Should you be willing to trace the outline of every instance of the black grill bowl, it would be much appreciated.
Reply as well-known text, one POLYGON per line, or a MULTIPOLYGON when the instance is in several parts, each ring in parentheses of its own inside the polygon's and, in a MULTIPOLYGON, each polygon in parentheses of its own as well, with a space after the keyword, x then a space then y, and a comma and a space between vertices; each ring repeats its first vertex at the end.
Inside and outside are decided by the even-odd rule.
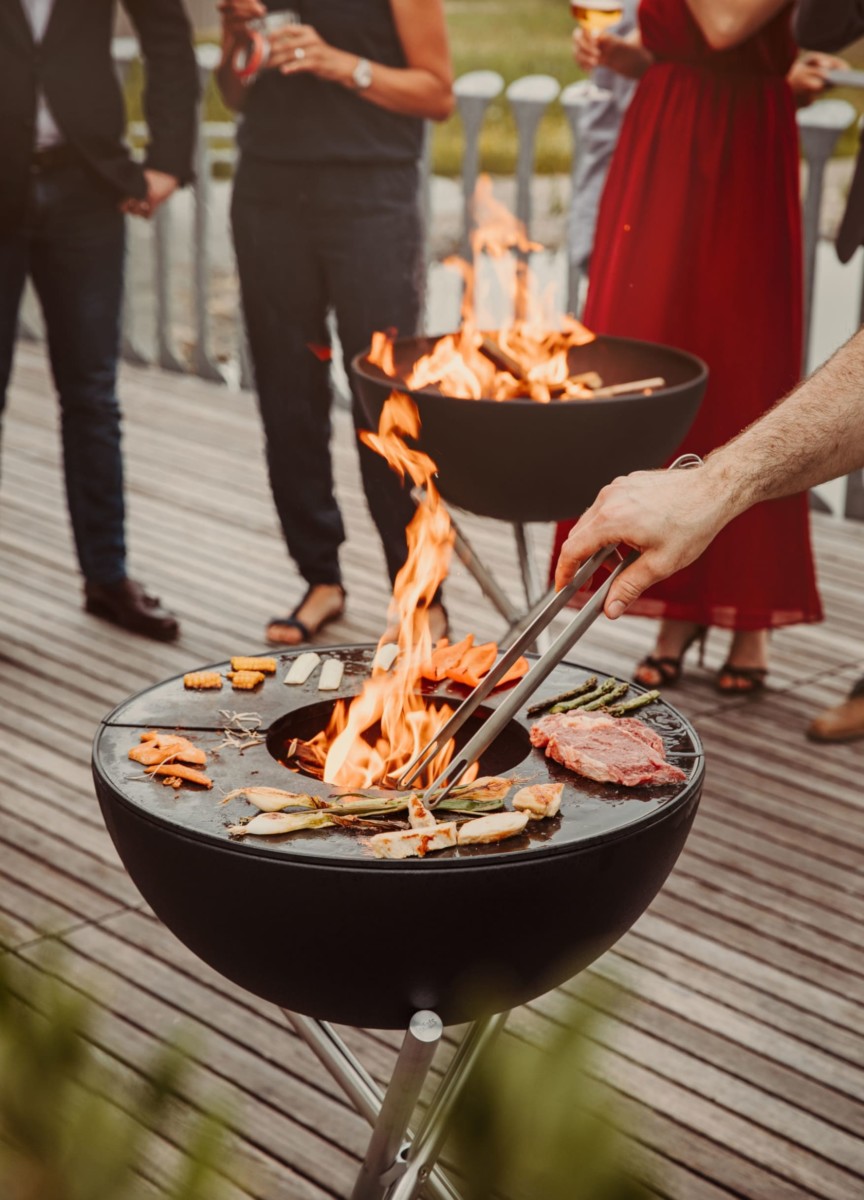
MULTIPOLYGON (((288 772, 278 760, 276 744, 290 726, 295 733, 322 705, 314 683, 286 689, 279 679, 294 653, 281 655, 280 671, 248 701, 264 718, 269 744, 244 753, 215 749, 223 739, 216 713, 227 703, 220 693, 188 693, 179 676, 133 697, 107 718, 94 741, 93 769, 97 795, 112 839, 133 881, 165 925, 200 958, 235 983, 287 1009, 334 1022, 373 1028, 404 1028, 417 1008, 434 1008, 448 1025, 521 1004, 566 981, 614 944, 647 908, 677 860, 698 807, 705 769, 698 737, 683 717, 663 702, 643 710, 689 778, 665 791, 615 789, 591 783, 558 768, 527 743, 530 719, 520 713, 481 761, 481 770, 502 769, 519 778, 564 780, 567 788, 561 819, 532 823, 531 837, 404 862, 378 861, 342 831, 301 834, 285 839, 230 841, 224 824, 252 811, 239 799, 220 806, 219 796, 248 783, 329 794, 328 786, 288 772), (143 728, 182 729, 208 750, 213 792, 173 791, 142 779, 139 767, 126 757, 143 728)), ((375 646, 330 648, 347 664, 342 696, 355 693, 369 669, 375 646)), ((549 678, 547 695, 581 681, 588 669, 564 663, 549 678)), ((450 702, 458 702, 460 690, 451 684, 450 702)))
MULTIPOLYGON (((449 503, 479 515, 510 521, 554 521, 578 516, 594 499, 600 489, 618 475, 661 466, 679 447, 697 413, 707 382, 707 368, 701 360, 683 351, 647 342, 601 336, 569 352, 570 374, 596 370, 607 385, 660 376, 667 384, 649 395, 544 403, 528 400, 465 400, 444 396, 434 389, 411 391, 370 363, 365 353, 354 358, 352 368, 370 425, 377 428, 381 407, 392 390, 410 393, 418 407, 421 421, 420 447, 437 463, 440 492, 449 503)), ((432 349, 437 338, 411 338, 394 342, 394 362, 403 377, 418 359, 432 349)))
POLYGON ((322 865, 259 854, 249 847, 219 846, 167 828, 130 808, 97 777, 97 789, 108 829, 131 878, 159 917, 186 946, 223 975, 258 996, 293 1011, 344 1024, 373 1028, 405 1028, 416 1009, 433 1008, 447 1025, 472 1020, 486 1010, 500 1011, 529 1001, 572 977, 615 943, 646 909, 676 862, 696 812, 698 794, 670 807, 653 823, 618 839, 560 853, 468 864, 433 862, 322 865))

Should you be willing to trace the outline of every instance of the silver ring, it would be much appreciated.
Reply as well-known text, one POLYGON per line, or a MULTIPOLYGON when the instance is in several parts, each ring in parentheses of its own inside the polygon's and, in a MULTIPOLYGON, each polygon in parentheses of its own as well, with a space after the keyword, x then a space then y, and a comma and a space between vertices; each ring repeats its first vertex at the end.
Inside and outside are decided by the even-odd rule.
POLYGON ((305 58, 305 51, 303 47, 297 47, 294 51, 294 58, 297 60, 301 60, 305 58))

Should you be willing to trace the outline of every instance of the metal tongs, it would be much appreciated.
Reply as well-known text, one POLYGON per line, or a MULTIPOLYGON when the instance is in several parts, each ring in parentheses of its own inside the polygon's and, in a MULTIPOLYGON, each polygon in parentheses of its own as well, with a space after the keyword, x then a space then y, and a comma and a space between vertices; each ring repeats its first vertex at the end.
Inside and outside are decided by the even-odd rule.
MULTIPOLYGON (((431 809, 449 794, 472 764, 487 750, 511 719, 535 692, 592 624, 602 610, 610 588, 616 577, 639 557, 639 552, 633 549, 623 559, 615 546, 606 546, 586 561, 570 582, 554 595, 427 745, 414 757, 398 780, 398 787, 408 787, 473 714, 525 651, 603 564, 615 556, 619 561, 604 582, 548 649, 425 791, 423 801, 431 809)), ((701 457, 687 453, 675 460, 668 469, 683 469, 702 466, 701 457)))

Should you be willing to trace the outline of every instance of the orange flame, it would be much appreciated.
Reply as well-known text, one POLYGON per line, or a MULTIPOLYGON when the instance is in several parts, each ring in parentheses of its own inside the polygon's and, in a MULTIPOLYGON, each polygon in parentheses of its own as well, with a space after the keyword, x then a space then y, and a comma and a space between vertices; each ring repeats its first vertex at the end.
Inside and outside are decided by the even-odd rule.
MULTIPOLYGON (((435 465, 428 456, 406 445, 405 438, 419 435, 419 416, 410 397, 394 392, 384 404, 377 433, 360 433, 362 441, 382 455, 394 470, 425 490, 425 500, 420 503, 407 531, 408 557, 394 584, 394 605, 398 619, 398 657, 390 672, 376 670, 357 698, 337 703, 327 728, 305 746, 306 752, 323 763, 323 780, 341 787, 362 788, 389 784, 453 714, 451 707, 430 704, 420 691, 422 669, 433 651, 427 611, 448 570, 453 540, 452 526, 434 483, 435 465)), ((428 767, 424 781, 431 782, 453 756, 452 740, 428 767)), ((464 778, 470 781, 477 773, 476 765, 464 778)))
MULTIPOLYGON (((464 281, 460 332, 440 338, 430 353, 417 360, 404 380, 411 390, 434 388, 456 398, 506 400, 526 397, 542 403, 591 397, 598 382, 571 375, 567 355, 571 348, 592 341, 595 335, 571 315, 555 314, 548 296, 539 296, 528 266, 529 253, 543 248, 528 239, 524 225, 494 198, 489 176, 480 177, 474 199, 476 228, 472 236, 472 262, 453 257, 444 263, 460 272, 464 281), (483 261, 492 277, 491 291, 496 296, 513 294, 513 316, 509 324, 495 332, 483 332, 478 322, 478 265, 483 261)), ((391 341, 383 334, 375 334, 369 358, 387 374, 396 378, 391 341)))

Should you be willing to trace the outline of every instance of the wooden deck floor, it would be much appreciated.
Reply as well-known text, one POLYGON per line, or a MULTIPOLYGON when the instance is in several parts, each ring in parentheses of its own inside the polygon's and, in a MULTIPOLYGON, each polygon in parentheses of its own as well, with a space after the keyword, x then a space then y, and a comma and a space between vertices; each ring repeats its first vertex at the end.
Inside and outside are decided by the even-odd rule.
MULTIPOLYGON (((74 985, 100 996, 99 1043, 131 1080, 148 1049, 180 1023, 192 1023, 205 1039, 187 1105, 218 1097, 228 1105, 237 1139, 228 1193, 237 1200, 320 1200, 347 1195, 368 1131, 306 1048, 284 1029, 276 1012, 205 968, 154 919, 124 873, 102 824, 89 777, 89 743, 102 715, 127 695, 182 669, 260 648, 264 619, 287 608, 300 589, 279 543, 261 462, 259 429, 253 401, 188 378, 128 369, 124 381, 132 565, 184 618, 182 641, 165 647, 117 631, 83 614, 62 494, 54 400, 39 348, 21 346, 4 432, 0 536, 0 922, 17 953, 29 961, 47 933, 69 946, 74 985)), ((862 668, 864 649, 864 527, 819 518, 814 523, 827 622, 775 635, 770 693, 759 702, 722 702, 710 688, 710 674, 695 671, 674 700, 695 722, 708 747, 709 777, 695 829, 677 868, 650 910, 593 971, 616 980, 628 1003, 603 1028, 602 1074, 620 1098, 619 1112, 656 1194, 674 1200, 854 1200, 864 1194, 864 958, 862 744, 820 749, 805 742, 802 729, 815 710, 838 700, 862 668)), ((381 557, 362 504, 348 422, 340 412, 336 421, 336 470, 349 532, 344 561, 351 604, 345 620, 327 632, 331 642, 374 639, 387 605, 381 557)), ((624 672, 649 643, 650 626, 634 621, 594 626, 579 655, 606 670, 624 672)), ((455 570, 448 599, 455 630, 497 636, 502 625, 463 570, 455 570)), ((515 557, 506 528, 469 518, 465 525, 515 596, 515 557)), ((389 1034, 349 1030, 348 1040, 376 1077, 386 1079, 397 1039, 389 1034)), ((512 1014, 513 1031, 535 1034, 559 1012, 566 988, 512 1014)), ((708 666, 717 667, 725 649, 719 634, 709 646, 708 666)))

